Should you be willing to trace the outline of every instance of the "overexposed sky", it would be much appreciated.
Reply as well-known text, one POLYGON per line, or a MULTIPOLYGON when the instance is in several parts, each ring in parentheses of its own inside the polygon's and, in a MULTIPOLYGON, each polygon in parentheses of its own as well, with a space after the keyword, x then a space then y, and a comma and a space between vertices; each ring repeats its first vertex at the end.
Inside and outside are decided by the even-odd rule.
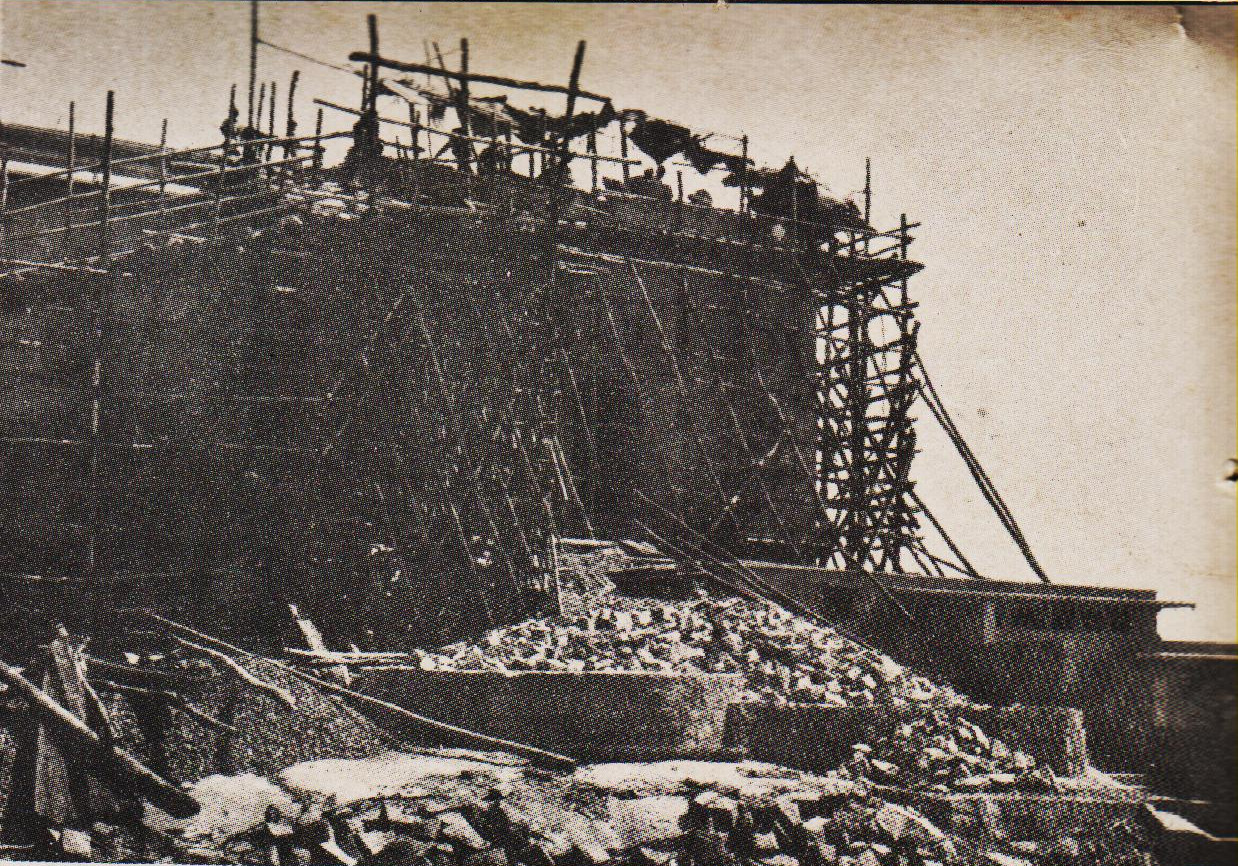
MULTIPOLYGON (((320 3, 264 3, 261 32, 272 42, 345 66, 348 52, 366 48, 365 14, 378 12, 383 54, 421 62, 425 39, 449 48, 468 36, 473 70, 566 83, 576 40, 589 40, 581 86, 700 130, 749 134, 757 161, 779 165, 790 154, 840 195, 862 187, 865 156, 873 158, 876 219, 888 226, 903 212, 923 223, 911 252, 928 267, 911 282, 922 322, 921 353, 957 423, 1015 514, 1046 570, 1058 582, 1154 587, 1164 597, 1198 602, 1195 612, 1161 615, 1167 638, 1235 639, 1235 498, 1220 481, 1235 450, 1235 66, 1232 9, 1125 6, 950 7, 320 3)), ((99 131, 106 88, 117 90, 117 135, 154 141, 166 116, 173 146, 215 139, 232 81, 245 87, 248 5, 224 0, 165 2, 0 0, 0 52, 28 67, 0 67, 0 120, 65 126, 68 100, 77 100, 81 129, 99 131)), ((1028 580, 1029 573, 926 411, 921 410, 920 490, 978 567, 996 576, 1028 580)), ((282 105, 292 69, 302 70, 298 109, 302 132, 312 130, 313 95, 355 106, 360 82, 347 75, 264 48, 260 78, 278 80, 282 105)), ((350 119, 328 115, 328 129, 343 128, 350 119)))

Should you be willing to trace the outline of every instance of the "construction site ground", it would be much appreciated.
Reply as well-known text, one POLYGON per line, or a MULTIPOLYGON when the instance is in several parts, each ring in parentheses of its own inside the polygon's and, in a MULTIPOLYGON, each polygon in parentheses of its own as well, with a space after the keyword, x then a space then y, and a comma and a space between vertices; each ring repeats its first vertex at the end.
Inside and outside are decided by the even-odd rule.
MULTIPOLYGON (((619 596, 609 574, 632 561, 632 553, 613 545, 562 554, 559 572, 563 615, 516 624, 469 641, 375 667, 387 672, 520 675, 548 671, 586 675, 730 676, 735 704, 764 707, 829 706, 845 711, 897 714, 881 735, 851 743, 836 767, 811 770, 752 759, 743 736, 730 735, 715 753, 647 760, 580 763, 575 769, 548 770, 508 753, 456 748, 405 732, 259 657, 233 659, 269 689, 255 689, 213 658, 170 652, 180 670, 197 672, 207 685, 194 696, 194 707, 227 727, 219 731, 175 710, 161 746, 166 777, 184 786, 203 807, 194 817, 178 821, 146 803, 142 820, 98 820, 90 832, 93 859, 249 863, 414 863, 435 866, 599 866, 610 863, 646 866, 883 866, 899 864, 1141 864, 1210 861, 1207 835, 1156 808, 1149 795, 1088 768, 1067 777, 983 728, 986 708, 840 633, 761 600, 729 597, 705 586, 680 598, 619 596)), ((142 724, 123 695, 104 696, 121 745, 148 761, 153 757, 142 724)), ((13 749, 5 742, 0 791, 8 791, 13 749)), ((410 708, 434 719, 438 707, 422 704, 410 708)), ((364 691, 368 671, 357 669, 355 687, 364 691)))

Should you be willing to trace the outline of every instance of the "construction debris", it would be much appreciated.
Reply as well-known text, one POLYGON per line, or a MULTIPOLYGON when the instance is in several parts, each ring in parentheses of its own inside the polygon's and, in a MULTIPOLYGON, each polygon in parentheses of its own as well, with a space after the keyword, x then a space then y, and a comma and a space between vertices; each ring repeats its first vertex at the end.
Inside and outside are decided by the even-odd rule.
POLYGON ((526 767, 492 764, 493 756, 477 753, 467 758, 393 754, 362 762, 316 762, 291 767, 278 778, 284 789, 247 777, 205 779, 194 791, 212 791, 230 806, 208 810, 192 823, 165 827, 179 849, 222 862, 255 863, 335 862, 552 866, 717 866, 723 864, 759 866, 973 866, 1026 863, 1042 866, 1112 866, 1149 863, 1147 834, 1128 822, 1039 841, 994 837, 989 826, 939 820, 914 807, 891 801, 869 784, 758 763, 675 762, 587 767, 570 776, 549 776, 526 767), (367 789, 363 781, 374 773, 384 780, 367 789))
POLYGON ((960 706, 949 712, 938 709, 931 710, 917 718, 900 724, 894 733, 872 744, 856 743, 852 759, 841 771, 848 775, 906 788, 919 788, 943 792, 957 791, 1010 790, 1060 792, 1060 787, 1050 768, 1037 766, 1037 762, 1025 752, 1013 750, 999 739, 991 738, 976 724, 966 717, 966 707, 960 706))
MULTIPOLYGON (((191 797, 154 772, 127 752, 112 744, 44 691, 28 681, 19 669, 0 661, 0 679, 24 701, 43 726, 52 731, 61 744, 71 744, 75 760, 85 763, 98 774, 119 776, 134 791, 175 815, 190 816, 199 809, 199 804, 191 797)), ((70 797, 75 796, 73 792, 65 791, 61 796, 70 797)))
MULTIPOLYGON (((740 673, 747 678, 749 699, 841 705, 955 705, 965 700, 957 693, 912 672, 884 654, 866 648, 824 626, 810 622, 770 603, 734 597, 726 598, 702 594, 688 601, 610 596, 606 605, 568 617, 535 619, 491 631, 476 642, 458 642, 434 652, 415 651, 415 662, 422 670, 557 671, 571 672, 610 671, 689 674, 740 673)), ((591 593, 601 593, 595 582, 591 593)))

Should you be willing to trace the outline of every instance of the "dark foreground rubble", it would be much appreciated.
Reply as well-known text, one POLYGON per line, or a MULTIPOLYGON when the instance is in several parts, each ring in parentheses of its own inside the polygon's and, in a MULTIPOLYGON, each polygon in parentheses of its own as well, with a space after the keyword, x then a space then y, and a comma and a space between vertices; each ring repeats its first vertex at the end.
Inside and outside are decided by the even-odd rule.
POLYGON ((176 858, 196 862, 392 864, 435 866, 733 866, 887 866, 1063 864, 1152 864, 1147 835, 1136 823, 1124 821, 1047 840, 1027 840, 1006 836, 993 818, 975 821, 973 809, 960 809, 949 823, 938 823, 917 809, 887 800, 869 783, 832 776, 815 776, 766 764, 686 761, 588 766, 571 775, 550 774, 510 762, 503 756, 458 752, 438 755, 391 754, 367 761, 318 761, 287 768, 272 787, 252 776, 210 780, 216 795, 232 801, 205 819, 161 828, 177 841, 176 858), (241 828, 237 815, 248 815, 253 824, 241 828))

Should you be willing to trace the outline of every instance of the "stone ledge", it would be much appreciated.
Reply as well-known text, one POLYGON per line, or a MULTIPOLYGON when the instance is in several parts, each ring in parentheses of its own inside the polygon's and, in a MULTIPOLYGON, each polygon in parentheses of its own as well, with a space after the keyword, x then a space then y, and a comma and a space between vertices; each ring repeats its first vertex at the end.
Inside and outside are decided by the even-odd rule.
POLYGON ((363 671, 356 684, 360 690, 441 721, 570 755, 584 762, 663 760, 677 758, 719 758, 738 754, 723 741, 728 708, 745 686, 741 674, 690 675, 634 672, 552 672, 427 671, 406 667, 388 667, 363 671))
MULTIPOLYGON (((898 724, 925 714, 928 710, 915 707, 864 706, 843 707, 820 704, 794 704, 780 705, 747 702, 733 704, 727 712, 727 745, 745 748, 752 758, 818 772, 834 769, 851 757, 854 743, 870 743, 892 733, 898 724)), ((1012 748, 1023 750, 1059 776, 1081 776, 1087 771, 1088 763, 1082 712, 1071 708, 1018 706, 967 709, 966 715, 992 737, 999 737, 1012 748)))

